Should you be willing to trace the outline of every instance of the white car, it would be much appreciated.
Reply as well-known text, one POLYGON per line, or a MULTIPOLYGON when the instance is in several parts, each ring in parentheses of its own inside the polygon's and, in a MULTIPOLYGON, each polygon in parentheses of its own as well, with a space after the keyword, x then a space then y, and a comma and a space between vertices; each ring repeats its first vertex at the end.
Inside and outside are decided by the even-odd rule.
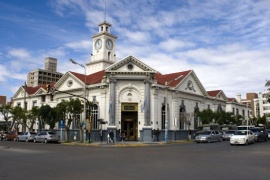
POLYGON ((26 142, 33 141, 35 136, 38 134, 34 132, 26 132, 24 133, 23 133, 17 136, 17 141, 25 141, 26 142))
POLYGON ((230 144, 233 145, 240 144, 244 144, 249 145, 247 144, 253 143, 254 145, 255 141, 255 135, 252 131, 248 130, 237 130, 234 134, 230 139, 230 144))

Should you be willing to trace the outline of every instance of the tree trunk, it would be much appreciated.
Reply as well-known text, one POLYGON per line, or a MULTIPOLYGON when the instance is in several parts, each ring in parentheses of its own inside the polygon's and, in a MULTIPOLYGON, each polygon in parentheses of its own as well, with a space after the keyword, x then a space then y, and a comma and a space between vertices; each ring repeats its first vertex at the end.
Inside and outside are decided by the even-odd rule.
POLYGON ((68 142, 69 142, 69 128, 68 127, 64 128, 66 129, 65 134, 65 141, 68 142))

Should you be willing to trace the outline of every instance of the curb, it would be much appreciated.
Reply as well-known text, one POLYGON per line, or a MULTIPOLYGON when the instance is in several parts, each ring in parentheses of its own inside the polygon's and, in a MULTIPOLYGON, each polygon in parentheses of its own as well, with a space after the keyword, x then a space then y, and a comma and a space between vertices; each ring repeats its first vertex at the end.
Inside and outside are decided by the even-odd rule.
POLYGON ((109 144, 103 143, 105 144, 95 143, 84 143, 72 142, 66 143, 68 142, 62 142, 61 144, 65 145, 82 146, 86 146, 103 147, 136 147, 151 146, 164 145, 181 144, 191 143, 194 141, 181 140, 183 141, 175 141, 173 142, 169 141, 168 143, 164 142, 135 142, 119 143, 109 144))

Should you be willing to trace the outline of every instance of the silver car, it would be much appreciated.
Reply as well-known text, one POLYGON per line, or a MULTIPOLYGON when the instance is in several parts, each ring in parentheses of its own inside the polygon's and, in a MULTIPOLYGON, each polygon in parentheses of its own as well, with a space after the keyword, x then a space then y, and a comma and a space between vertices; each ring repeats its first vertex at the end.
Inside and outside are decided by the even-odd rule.
POLYGON ((42 132, 36 136, 35 135, 34 140, 35 144, 37 142, 45 142, 43 143, 52 142, 57 142, 57 144, 60 140, 60 139, 59 135, 56 135, 56 133, 50 131, 48 132, 42 132))
POLYGON ((34 132, 26 132, 24 133, 23 133, 17 136, 17 141, 25 141, 26 142, 33 141, 35 136, 38 134, 34 132))
POLYGON ((201 132, 198 136, 195 137, 195 140, 197 143, 202 142, 206 142, 210 143, 216 141, 217 141, 221 142, 222 140, 222 135, 219 131, 209 130, 210 131, 205 131, 201 132))

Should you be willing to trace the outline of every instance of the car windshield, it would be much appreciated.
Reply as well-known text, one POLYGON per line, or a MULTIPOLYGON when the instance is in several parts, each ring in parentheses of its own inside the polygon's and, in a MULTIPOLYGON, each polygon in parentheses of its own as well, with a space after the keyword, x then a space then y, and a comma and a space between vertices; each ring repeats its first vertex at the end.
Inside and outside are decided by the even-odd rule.
POLYGON ((261 129, 257 128, 253 129, 249 129, 253 132, 258 132, 263 131, 261 129))
POLYGON ((233 134, 236 135, 247 135, 247 131, 237 131, 233 134))
POLYGON ((204 131, 206 132, 201 132, 200 135, 210 135, 211 132, 209 131, 204 131))
POLYGON ((52 135, 56 135, 55 134, 54 132, 48 132, 48 134, 52 135))

